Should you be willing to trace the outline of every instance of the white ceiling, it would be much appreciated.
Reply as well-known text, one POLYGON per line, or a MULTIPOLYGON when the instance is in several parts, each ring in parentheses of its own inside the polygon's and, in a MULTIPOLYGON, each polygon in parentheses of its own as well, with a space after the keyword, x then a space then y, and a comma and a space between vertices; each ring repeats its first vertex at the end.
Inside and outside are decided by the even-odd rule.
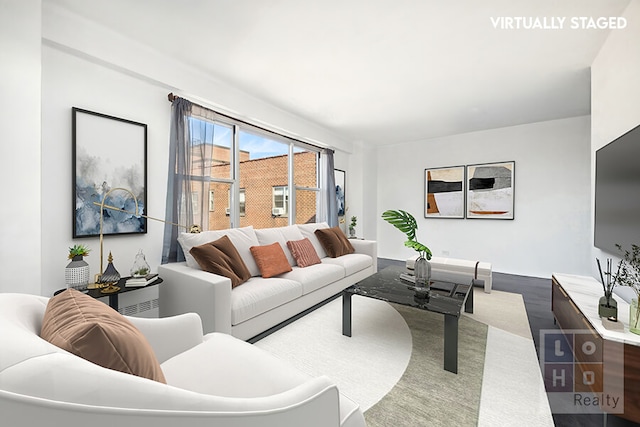
POLYGON ((376 144, 389 144, 586 114, 590 113, 590 66, 610 30, 579 30, 569 28, 570 17, 620 16, 630 0, 241 0, 43 0, 63 7, 205 71, 214 77, 267 102, 323 126, 348 139, 376 144), (567 17, 563 30, 495 30, 491 17, 567 17))

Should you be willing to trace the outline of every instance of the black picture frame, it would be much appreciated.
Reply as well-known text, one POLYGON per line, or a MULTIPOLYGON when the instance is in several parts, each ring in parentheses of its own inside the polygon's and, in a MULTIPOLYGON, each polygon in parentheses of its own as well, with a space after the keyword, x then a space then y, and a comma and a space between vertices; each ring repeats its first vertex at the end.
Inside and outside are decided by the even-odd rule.
POLYGON ((334 176, 336 188, 336 199, 338 215, 338 222, 342 230, 346 233, 346 222, 345 218, 346 212, 346 171, 338 169, 334 169, 334 176))
POLYGON ((425 169, 424 174, 424 218, 443 218, 464 219, 465 215, 465 186, 466 178, 464 165, 454 166, 430 168, 425 169))
POLYGON ((468 219, 500 219, 513 220, 515 205, 515 161, 500 162, 466 165, 467 184, 466 199, 466 215, 468 219))
MULTIPOLYGON (((115 188, 124 188, 132 192, 137 199, 139 215, 148 215, 147 208, 147 124, 137 122, 79 108, 72 106, 72 220, 73 238, 94 237, 99 235, 100 209, 94 202, 101 203, 105 194, 115 188)), ((123 209, 128 212, 121 212, 110 209, 103 209, 103 235, 140 234, 147 234, 147 222, 145 218, 134 215, 135 203, 128 191, 112 191, 107 198, 105 204, 123 209)))

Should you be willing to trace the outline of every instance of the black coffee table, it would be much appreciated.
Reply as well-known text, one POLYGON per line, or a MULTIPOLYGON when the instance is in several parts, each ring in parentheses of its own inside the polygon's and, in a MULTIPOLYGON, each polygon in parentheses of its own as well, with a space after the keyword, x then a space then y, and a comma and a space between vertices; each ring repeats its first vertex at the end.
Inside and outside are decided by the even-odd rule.
POLYGON ((417 290, 413 284, 400 278, 400 274, 407 272, 406 268, 398 266, 390 266, 348 288, 343 291, 343 335, 351 337, 352 333, 351 316, 352 310, 351 299, 353 295, 358 295, 443 314, 444 318, 444 369, 453 373, 457 373, 458 357, 458 322, 463 306, 465 312, 473 313, 473 288, 471 279, 466 283, 456 283, 436 280, 432 280, 428 294, 421 290, 417 290))

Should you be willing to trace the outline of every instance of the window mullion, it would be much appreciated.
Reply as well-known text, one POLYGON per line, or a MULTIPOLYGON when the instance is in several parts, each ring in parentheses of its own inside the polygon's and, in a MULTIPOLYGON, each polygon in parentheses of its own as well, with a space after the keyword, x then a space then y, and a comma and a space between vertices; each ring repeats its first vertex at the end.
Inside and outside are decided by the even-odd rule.
POLYGON ((231 228, 238 227, 240 223, 239 200, 240 187, 239 182, 240 178, 240 158, 239 137, 240 129, 238 125, 233 125, 233 139, 232 162, 233 166, 232 171, 231 196, 231 201, 230 205, 231 209, 231 228))
POLYGON ((288 203, 289 203, 288 210, 288 225, 294 225, 296 221, 296 193, 294 179, 294 144, 289 142, 288 161, 288 203))

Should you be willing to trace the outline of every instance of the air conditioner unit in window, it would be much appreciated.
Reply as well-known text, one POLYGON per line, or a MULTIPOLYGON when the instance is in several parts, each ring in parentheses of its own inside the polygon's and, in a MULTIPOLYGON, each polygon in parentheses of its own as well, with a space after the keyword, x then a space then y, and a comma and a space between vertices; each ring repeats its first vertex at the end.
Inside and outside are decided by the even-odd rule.
POLYGON ((276 216, 280 216, 285 214, 285 209, 283 208, 273 208, 272 211, 272 215, 276 216))
POLYGON ((228 215, 230 215, 230 208, 226 208, 225 210, 225 214, 228 215))

